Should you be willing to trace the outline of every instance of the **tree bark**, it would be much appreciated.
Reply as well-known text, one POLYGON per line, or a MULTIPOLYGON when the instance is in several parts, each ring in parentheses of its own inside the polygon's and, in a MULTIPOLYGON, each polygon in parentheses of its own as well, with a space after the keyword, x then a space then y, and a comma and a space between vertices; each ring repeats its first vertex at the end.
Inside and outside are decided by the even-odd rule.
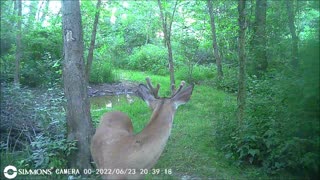
MULTIPOLYGON (((44 8, 42 12, 42 14, 39 18, 39 20, 41 23, 42 24, 44 22, 45 18, 48 14, 49 6, 49 0, 45 0, 47 1, 44 1, 44 8)), ((39 11, 41 10, 40 8, 39 11)))
POLYGON ((209 8, 210 21, 212 36, 212 42, 214 54, 216 61, 217 70, 218 80, 221 80, 223 76, 222 66, 221 61, 221 57, 219 51, 218 45, 217 42, 216 33, 216 29, 215 24, 213 11, 212 0, 208 0, 207 2, 208 10, 209 8))
POLYGON ((245 46, 245 34, 246 28, 245 7, 245 0, 239 0, 238 3, 239 20, 238 18, 239 26, 239 71, 238 88, 237 103, 238 107, 237 116, 239 127, 241 127, 245 114, 246 94, 246 84, 245 77, 246 67, 245 46))
POLYGON ((22 19, 22 4, 21 0, 16 0, 16 6, 18 20, 17 22, 16 45, 15 62, 15 67, 14 80, 14 84, 17 86, 21 85, 20 84, 20 63, 22 55, 21 40, 21 33, 22 27, 21 29, 22 19))
POLYGON ((64 56, 63 69, 64 91, 67 102, 67 136, 68 140, 73 140, 77 141, 77 150, 70 154, 69 165, 72 168, 76 168, 80 170, 87 168, 90 168, 90 161, 91 157, 90 148, 90 142, 93 132, 93 128, 91 120, 89 99, 87 93, 87 84, 85 72, 85 67, 83 55, 83 40, 80 9, 79 1, 62 0, 62 16, 64 43, 64 56))
POLYGON ((254 74, 258 76, 258 77, 262 75, 262 73, 266 72, 268 65, 267 59, 266 42, 266 10, 267 6, 266 4, 267 0, 256 0, 255 21, 253 29, 254 31, 253 39, 252 44, 253 49, 252 52, 254 56, 253 61, 253 68, 254 74))
POLYGON ((292 38, 292 65, 293 67, 297 67, 299 62, 298 61, 298 41, 299 41, 298 37, 296 33, 296 30, 294 20, 294 15, 293 0, 286 0, 286 5, 288 17, 288 23, 290 31, 292 38))
POLYGON ((34 27, 35 21, 37 20, 36 17, 38 9, 38 6, 39 2, 37 1, 31 1, 29 7, 29 11, 28 16, 27 27, 25 27, 29 30, 33 29, 34 27))
POLYGON ((167 15, 164 15, 162 5, 160 0, 158 0, 158 3, 160 11, 160 16, 162 23, 164 33, 165 43, 167 47, 168 51, 168 59, 170 76, 171 90, 172 94, 175 90, 175 84, 174 71, 174 67, 172 51, 171 40, 171 30, 172 24, 178 1, 176 1, 174 7, 171 17, 168 23, 167 15))
POLYGON ((93 54, 95 42, 97 29, 99 17, 100 11, 101 0, 98 0, 97 4, 96 5, 96 10, 95 17, 94 21, 93 28, 91 36, 91 40, 89 49, 88 54, 86 68, 86 73, 87 78, 88 82, 90 79, 90 75, 92 64, 93 58, 93 54))

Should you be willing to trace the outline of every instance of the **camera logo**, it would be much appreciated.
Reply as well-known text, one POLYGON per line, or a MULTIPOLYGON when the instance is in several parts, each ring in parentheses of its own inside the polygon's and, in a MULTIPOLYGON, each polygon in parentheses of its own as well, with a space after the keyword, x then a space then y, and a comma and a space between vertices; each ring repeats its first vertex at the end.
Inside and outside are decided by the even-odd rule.
POLYGON ((4 176, 9 179, 12 179, 16 177, 17 175, 17 168, 15 166, 9 165, 5 167, 4 172, 4 176))

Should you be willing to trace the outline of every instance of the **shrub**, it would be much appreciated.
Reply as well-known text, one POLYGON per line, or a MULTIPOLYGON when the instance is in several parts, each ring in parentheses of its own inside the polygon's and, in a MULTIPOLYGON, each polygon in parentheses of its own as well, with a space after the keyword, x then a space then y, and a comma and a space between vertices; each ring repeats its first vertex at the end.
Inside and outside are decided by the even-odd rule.
POLYGON ((61 79, 62 74, 61 59, 53 59, 51 54, 49 53, 51 52, 45 52, 41 58, 42 59, 37 59, 23 60, 21 63, 21 84, 26 85, 32 87, 40 86, 41 85, 51 85, 60 81, 61 79))
POLYGON ((60 134, 58 135, 50 136, 41 133, 37 135, 35 139, 31 144, 31 155, 26 159, 20 161, 21 164, 26 167, 31 168, 46 168, 50 167, 59 168, 63 168, 67 167, 67 161, 66 157, 69 156, 72 151, 76 149, 76 141, 67 141, 64 136, 65 135, 60 134))
POLYGON ((0 80, 2 82, 13 82, 14 74, 14 60, 15 62, 14 51, 15 51, 14 48, 11 48, 9 53, 0 57, 0 75, 1 73, 0 80))
MULTIPOLYGON (((21 59, 20 79, 20 83, 27 86, 34 87, 40 86, 42 85, 46 86, 51 85, 60 81, 61 79, 62 70, 61 63, 61 59, 54 59, 50 52, 44 52, 40 59, 21 59)), ((1 76, 1 82, 13 82, 14 73, 15 69, 14 65, 15 60, 14 55, 10 55, 10 54, 5 55, 0 58, 1 72, 0 70, 1 76)))
POLYGON ((112 83, 117 81, 118 79, 117 75, 111 63, 107 62, 99 61, 94 61, 91 68, 90 78, 89 82, 92 83, 96 84, 101 83, 112 83))
POLYGON ((1 111, 0 116, 1 122, 0 126, 1 138, 0 140, 1 144, 1 148, 7 151, 14 151, 21 150, 26 148, 30 142, 30 138, 32 138, 34 133, 33 132, 38 130, 37 122, 36 109, 32 107, 34 103, 33 101, 35 98, 31 91, 27 89, 22 87, 18 88, 10 84, 5 83, 1 83, 1 105, 0 103, 1 111))
POLYGON ((215 68, 213 65, 209 66, 197 65, 195 65, 191 67, 183 66, 181 66, 177 69, 175 74, 178 79, 187 80, 185 81, 191 82, 198 83, 205 80, 210 80, 214 78, 215 76, 215 68))
POLYGON ((238 70, 236 67, 225 64, 223 66, 223 71, 224 75, 222 79, 219 81, 216 77, 214 80, 214 86, 226 92, 232 93, 236 93, 238 90, 238 70))
POLYGON ((163 47, 156 46, 151 44, 147 44, 147 45, 139 47, 134 49, 133 53, 128 58, 128 68, 134 70, 148 71, 158 75, 165 75, 169 73, 168 71, 167 54, 167 50, 163 47))
MULTIPOLYGON (((21 59, 20 74, 20 83, 26 86, 35 87, 43 85, 45 86, 49 86, 56 83, 60 81, 62 72, 61 59, 54 59, 50 52, 44 52, 41 58, 37 59, 21 59)), ((0 80, 3 82, 13 82, 14 73, 15 69, 15 60, 14 53, 14 49, 12 49, 9 54, 4 55, 0 58, 1 74, 0 80)))
POLYGON ((247 80, 248 90, 246 112, 246 118, 240 128, 235 118, 226 122, 222 120, 216 121, 216 142, 226 154, 227 158, 237 161, 237 164, 252 164, 260 166, 268 173, 275 174, 281 171, 290 171, 307 179, 319 177, 319 124, 319 56, 319 43, 312 43, 300 51, 304 53, 300 57, 301 66, 293 71, 288 66, 286 70, 281 72, 277 71, 271 71, 265 74, 265 76, 259 79, 252 77, 247 80))
MULTIPOLYGON (((300 173, 302 175, 311 177, 318 173, 318 162, 315 160, 319 158, 318 152, 319 148, 318 128, 319 124, 318 120, 312 114, 317 112, 316 108, 311 114, 305 113, 313 107, 305 108, 305 96, 300 93, 304 89, 301 85, 291 82, 297 82, 296 77, 286 78, 281 74, 276 77, 251 81, 251 85, 247 102, 247 118, 240 130, 235 127, 233 127, 229 136, 223 138, 225 145, 222 149, 227 152, 227 157, 236 160, 239 164, 248 163, 261 166, 269 173, 274 174, 284 170, 289 170, 300 173)), ((219 131, 230 131, 231 125, 224 126, 218 125, 219 131)), ((234 120, 233 124, 237 124, 234 120)))
POLYGON ((1 86, 1 131, 0 151, 6 151, 6 154, 15 154, 19 151, 24 151, 27 156, 15 161, 20 162, 19 166, 27 168, 48 168, 53 167, 58 168, 62 168, 66 167, 66 160, 68 155, 75 147, 75 142, 69 142, 66 138, 66 126, 65 113, 62 108, 65 104, 64 96, 61 87, 57 86, 45 89, 35 89, 31 90, 27 88, 23 87, 18 88, 10 84, 2 83, 1 86))
POLYGON ((223 151, 226 152, 226 157, 237 162, 237 164, 252 164, 262 166, 265 171, 271 174, 275 174, 284 170, 289 170, 311 178, 315 176, 319 173, 317 160, 319 157, 318 153, 319 147, 319 137, 317 137, 319 130, 315 127, 319 127, 319 123, 317 118, 306 116, 306 110, 310 112, 310 109, 303 110, 302 105, 298 105, 305 99, 298 93, 295 94, 301 97, 300 101, 291 101, 286 92, 291 89, 299 90, 299 87, 288 87, 285 81, 280 81, 278 85, 273 84, 274 79, 255 81, 255 87, 251 90, 247 99, 247 117, 244 121, 242 127, 238 128, 238 122, 234 119, 227 122, 223 122, 219 121, 216 126, 217 136, 215 136, 217 142, 223 151))

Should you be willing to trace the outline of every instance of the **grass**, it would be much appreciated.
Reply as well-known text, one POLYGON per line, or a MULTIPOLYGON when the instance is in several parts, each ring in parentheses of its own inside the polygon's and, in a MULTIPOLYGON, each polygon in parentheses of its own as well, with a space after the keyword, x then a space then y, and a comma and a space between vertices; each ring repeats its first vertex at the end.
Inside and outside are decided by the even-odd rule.
MULTIPOLYGON (((154 75, 148 72, 142 72, 126 70, 118 70, 118 74, 119 72, 120 79, 125 80, 133 81, 141 83, 145 83, 146 81, 146 77, 150 77, 151 78, 151 82, 155 85, 158 83, 161 85, 159 93, 160 96, 168 96, 170 93, 170 78, 167 76, 154 75)), ((181 82, 176 82, 176 84, 177 84, 181 82)))
MULTIPOLYGON (((247 167, 244 169, 233 165, 226 161, 223 155, 215 146, 213 138, 215 132, 214 127, 215 121, 227 120, 235 116, 236 101, 236 97, 214 89, 210 87, 200 85, 195 87, 190 101, 178 109, 174 120, 172 132, 165 149, 154 169, 160 169, 160 174, 156 175, 149 174, 146 179, 239 179, 264 179, 268 178, 263 172, 256 168, 247 167)), ((137 100, 131 104, 124 103, 120 105, 116 105, 112 109, 106 110, 93 111, 93 120, 97 123, 102 114, 108 111, 118 110, 127 114, 132 120, 135 132, 141 131, 147 123, 151 115, 151 111, 142 100, 137 100)), ((161 86, 160 91, 161 96, 166 95, 170 92, 169 85, 169 76, 156 76, 148 73, 120 70, 120 79, 141 82, 145 83, 145 77, 149 76, 154 84, 159 82, 161 86)))

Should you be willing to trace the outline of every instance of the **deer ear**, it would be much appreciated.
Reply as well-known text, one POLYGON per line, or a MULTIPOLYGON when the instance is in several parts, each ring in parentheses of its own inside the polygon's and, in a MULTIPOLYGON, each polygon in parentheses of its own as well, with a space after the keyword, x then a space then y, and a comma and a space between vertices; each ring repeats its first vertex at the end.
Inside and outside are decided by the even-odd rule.
POLYGON ((139 84, 137 92, 138 96, 142 98, 148 105, 149 107, 151 103, 151 102, 155 100, 155 98, 150 92, 148 88, 143 84, 139 84))
POLYGON ((183 89, 171 98, 174 103, 176 108, 177 108, 181 105, 187 103, 189 101, 193 91, 194 86, 193 84, 189 86, 184 89, 183 89))

